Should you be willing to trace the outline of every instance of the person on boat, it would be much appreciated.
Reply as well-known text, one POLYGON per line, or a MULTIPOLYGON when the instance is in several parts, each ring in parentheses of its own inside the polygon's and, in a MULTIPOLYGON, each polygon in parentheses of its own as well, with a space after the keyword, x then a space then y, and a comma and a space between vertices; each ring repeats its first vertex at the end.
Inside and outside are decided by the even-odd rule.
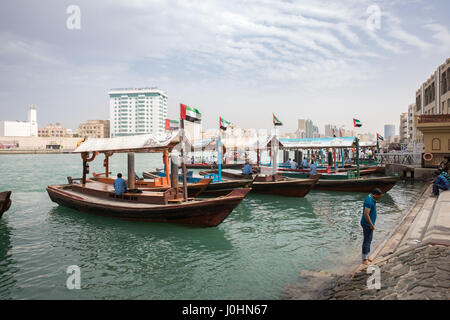
POLYGON ((114 182, 114 187, 116 195, 120 195, 126 192, 127 190, 127 185, 126 181, 122 178, 122 174, 118 172, 117 177, 117 178, 114 182))
POLYGON ((433 185, 433 193, 435 196, 439 196, 439 191, 440 189, 445 190, 443 191, 449 190, 450 184, 449 186, 449 182, 442 173, 442 172, 438 170, 438 171, 435 172, 435 179, 433 185))
POLYGON ((247 160, 246 162, 243 169, 242 174, 246 177, 244 178, 250 179, 252 178, 253 170, 251 166, 247 160))
POLYGON ((290 168, 293 169, 297 169, 298 167, 298 165, 296 161, 294 160, 293 159, 290 163, 290 168))
POLYGON ((310 175, 316 175, 317 173, 317 166, 315 162, 314 161, 314 160, 311 161, 310 170, 310 175))
POLYGON ((302 168, 308 168, 308 163, 306 157, 304 157, 304 160, 303 158, 301 165, 302 163, 302 168))
POLYGON ((289 167, 291 167, 291 159, 290 158, 286 161, 286 165, 289 167))
POLYGON ((379 188, 375 188, 366 198, 363 205, 363 211, 360 223, 362 227, 363 231, 362 257, 363 264, 368 264, 372 262, 369 258, 370 248, 375 228, 375 224, 377 216, 376 205, 376 201, 380 199, 384 196, 383 192, 379 188))

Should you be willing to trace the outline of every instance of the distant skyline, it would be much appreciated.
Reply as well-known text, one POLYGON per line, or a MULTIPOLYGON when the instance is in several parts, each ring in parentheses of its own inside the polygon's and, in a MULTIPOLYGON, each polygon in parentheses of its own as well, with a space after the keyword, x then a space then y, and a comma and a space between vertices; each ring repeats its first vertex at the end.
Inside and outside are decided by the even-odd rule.
POLYGON ((272 128, 272 112, 282 121, 281 133, 296 131, 298 119, 311 119, 323 134, 325 124, 332 124, 349 130, 353 128, 352 119, 358 118, 363 124, 356 133, 384 132, 384 124, 399 124, 400 114, 408 111, 408 105, 415 102, 415 91, 450 55, 450 5, 449 1, 393 0, 370 1, 362 0, 329 1, 325 0, 291 1, 210 1, 140 0, 97 1, 17 0, 0 3, 0 120, 25 120, 29 104, 36 105, 39 126, 58 122, 67 128, 74 128, 89 119, 109 119, 108 92, 111 88, 127 87, 157 87, 168 95, 169 118, 176 119, 179 114, 179 104, 184 103, 201 110, 204 129, 217 127, 219 116, 245 128, 272 128), (70 29, 74 12, 67 9, 74 4, 80 9, 79 29, 70 29))

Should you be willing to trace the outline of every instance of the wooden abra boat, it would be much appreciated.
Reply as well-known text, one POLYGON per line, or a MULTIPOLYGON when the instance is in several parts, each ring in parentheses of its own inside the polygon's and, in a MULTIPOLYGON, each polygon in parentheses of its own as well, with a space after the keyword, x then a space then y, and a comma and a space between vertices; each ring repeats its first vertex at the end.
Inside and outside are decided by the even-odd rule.
POLYGON ((85 184, 72 184, 48 186, 47 191, 52 201, 64 206, 88 213, 129 220, 152 222, 178 223, 201 227, 213 227, 219 225, 243 199, 251 188, 242 188, 234 190, 224 197, 198 200, 194 199, 184 202, 182 198, 179 198, 175 189, 169 189, 163 192, 124 193, 120 196, 116 195, 111 185, 88 180, 85 184))
MULTIPOLYGON (((252 184, 252 192, 265 194, 269 194, 292 197, 304 197, 311 190, 320 177, 316 177, 304 179, 294 179, 280 176, 282 175, 278 173, 275 177, 268 175, 257 175, 252 184)), ((244 177, 241 172, 234 170, 223 170, 221 175, 230 179, 241 179, 244 177)), ((202 172, 200 174, 205 174, 209 172, 202 172)))
MULTIPOLYGON (((200 163, 202 164, 186 164, 186 168, 189 169, 217 169, 218 167, 218 165, 214 163, 215 164, 200 163)), ((221 164, 221 167, 224 169, 234 169, 243 168, 244 164, 242 163, 234 163, 230 164, 221 164)))
MULTIPOLYGON (((199 190, 197 195, 218 196, 226 195, 236 188, 247 188, 252 187, 253 179, 235 179, 231 180, 222 178, 221 181, 216 181, 211 178, 194 178, 188 175, 187 178, 188 186, 187 184, 188 194, 195 192, 199 188, 195 188, 200 185, 203 187, 199 190), (208 183, 204 182, 208 180, 208 183)), ((162 172, 143 172, 143 177, 149 179, 158 177, 158 174, 162 174, 162 172)), ((166 176, 164 174, 161 176, 166 176)))
POLYGON ((400 178, 399 176, 389 176, 387 177, 374 177, 364 178, 334 179, 319 179, 317 183, 314 187, 315 190, 334 191, 357 192, 371 192, 373 189, 378 188, 384 193, 387 192, 394 187, 394 186, 400 178))
POLYGON ((7 191, 5 192, 0 192, 0 218, 1 218, 4 212, 8 211, 12 203, 12 201, 10 198, 12 192, 11 191, 7 191))
MULTIPOLYGON (((186 188, 171 187, 171 183, 168 164, 169 160, 168 152, 180 143, 181 138, 176 130, 156 136, 149 134, 144 135, 96 139, 89 139, 78 146, 74 153, 80 153, 83 160, 83 177, 79 179, 73 179, 69 177, 69 184, 56 185, 48 186, 47 191, 52 201, 64 206, 84 212, 123 219, 143 221, 177 223, 203 227, 213 227, 221 223, 243 199, 251 189, 247 188, 236 189, 222 197, 207 199, 196 199, 187 196, 186 188), (114 153, 128 153, 128 177, 135 177, 134 162, 134 152, 162 152, 167 176, 148 181, 144 188, 139 188, 139 180, 127 179, 128 191, 120 195, 117 195, 110 181, 101 181, 109 176, 109 158, 114 153), (105 177, 96 181, 88 179, 89 167, 88 163, 94 160, 98 153, 104 153, 105 157, 104 165, 106 168, 105 177), (161 188, 157 193, 154 188, 161 188)), ((183 141, 183 149, 188 142, 183 141)))

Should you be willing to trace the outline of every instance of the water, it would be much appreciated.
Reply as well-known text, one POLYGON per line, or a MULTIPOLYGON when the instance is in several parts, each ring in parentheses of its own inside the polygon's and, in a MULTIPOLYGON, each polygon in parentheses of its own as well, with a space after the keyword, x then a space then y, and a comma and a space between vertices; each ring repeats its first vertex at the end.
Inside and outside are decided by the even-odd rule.
MULTIPOLYGON (((50 201, 45 189, 48 184, 66 183, 66 176, 81 177, 81 160, 79 155, 0 155, 0 190, 12 190, 13 205, 0 221, 0 299, 278 299, 283 285, 296 279, 300 269, 340 272, 353 268, 359 259, 362 233, 359 223, 365 194, 311 191, 305 198, 288 198, 250 194, 220 226, 206 229, 166 224, 131 222, 90 215, 61 207, 50 201), (67 269, 72 264, 81 268, 81 290, 66 289, 67 269)), ((374 245, 380 242, 402 218, 402 213, 410 207, 425 185, 400 182, 378 203, 377 227, 374 238, 374 245)), ((136 154, 136 171, 140 176, 142 171, 162 167, 161 154, 136 154)), ((115 173, 122 171, 126 176, 126 155, 118 154, 111 157, 111 170, 115 173)), ((103 172, 103 157, 91 163, 91 172, 103 172)))

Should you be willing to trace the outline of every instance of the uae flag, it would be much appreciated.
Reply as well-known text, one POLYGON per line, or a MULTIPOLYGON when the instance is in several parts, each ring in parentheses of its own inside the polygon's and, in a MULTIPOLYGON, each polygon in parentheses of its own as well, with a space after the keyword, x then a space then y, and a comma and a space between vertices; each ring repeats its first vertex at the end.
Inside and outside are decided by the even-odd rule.
POLYGON ((201 121, 201 114, 197 109, 187 106, 183 104, 180 104, 180 118, 184 120, 196 123, 200 123, 201 121))
POLYGON ((354 127, 361 127, 362 126, 361 122, 357 119, 353 118, 354 127))
POLYGON ((379 140, 384 141, 384 137, 377 133, 377 140, 379 140))
POLYGON ((228 126, 229 126, 231 122, 224 120, 221 116, 220 119, 220 129, 225 130, 226 130, 228 126))
POLYGON ((281 126, 282 124, 282 123, 275 115, 274 113, 273 115, 273 122, 274 126, 281 126))
POLYGON ((168 130, 174 130, 179 128, 179 121, 173 120, 171 120, 167 118, 165 121, 165 129, 168 130))

